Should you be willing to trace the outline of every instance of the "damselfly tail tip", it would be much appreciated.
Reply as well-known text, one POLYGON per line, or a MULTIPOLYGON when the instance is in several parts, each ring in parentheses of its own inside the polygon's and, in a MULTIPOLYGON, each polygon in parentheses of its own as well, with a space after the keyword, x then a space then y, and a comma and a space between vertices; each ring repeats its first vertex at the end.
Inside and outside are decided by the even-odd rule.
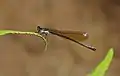
POLYGON ((96 51, 96 48, 88 45, 85 45, 85 47, 93 51, 96 51))
POLYGON ((95 47, 91 47, 89 48, 93 51, 96 51, 96 48, 95 47))

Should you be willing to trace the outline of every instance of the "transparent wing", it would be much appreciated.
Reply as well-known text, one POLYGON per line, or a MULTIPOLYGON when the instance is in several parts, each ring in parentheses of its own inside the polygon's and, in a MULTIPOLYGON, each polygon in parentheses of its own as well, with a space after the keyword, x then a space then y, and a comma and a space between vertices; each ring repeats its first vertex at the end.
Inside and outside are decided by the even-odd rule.
POLYGON ((68 39, 70 39, 80 42, 78 41, 83 41, 87 39, 88 39, 89 36, 88 35, 86 32, 74 31, 64 31, 54 30, 50 30, 51 33, 58 35, 62 37, 64 36, 65 37, 68 39))

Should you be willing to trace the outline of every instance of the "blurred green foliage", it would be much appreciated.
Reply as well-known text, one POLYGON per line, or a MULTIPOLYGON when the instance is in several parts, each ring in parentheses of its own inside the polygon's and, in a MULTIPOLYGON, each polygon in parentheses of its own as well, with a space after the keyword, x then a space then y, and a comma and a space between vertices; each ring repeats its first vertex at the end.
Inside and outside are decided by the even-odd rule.
POLYGON ((105 76, 106 72, 109 68, 109 67, 114 55, 114 52, 113 48, 110 48, 106 56, 103 60, 104 61, 100 61, 102 62, 94 69, 92 73, 87 76, 105 76))

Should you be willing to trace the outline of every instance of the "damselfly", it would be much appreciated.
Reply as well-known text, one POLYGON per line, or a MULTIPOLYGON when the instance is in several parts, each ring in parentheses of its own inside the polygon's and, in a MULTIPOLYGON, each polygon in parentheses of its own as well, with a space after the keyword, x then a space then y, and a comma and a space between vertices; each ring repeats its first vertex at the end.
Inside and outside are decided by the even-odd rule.
POLYGON ((96 49, 96 48, 89 45, 86 45, 80 42, 80 41, 84 41, 84 40, 88 39, 88 34, 86 32, 76 31, 66 31, 68 30, 65 31, 59 30, 48 28, 42 28, 39 26, 37 26, 37 33, 39 33, 39 34, 47 36, 48 34, 52 34, 58 36, 72 41, 79 44, 79 45, 83 45, 82 46, 92 50, 95 51, 96 49))

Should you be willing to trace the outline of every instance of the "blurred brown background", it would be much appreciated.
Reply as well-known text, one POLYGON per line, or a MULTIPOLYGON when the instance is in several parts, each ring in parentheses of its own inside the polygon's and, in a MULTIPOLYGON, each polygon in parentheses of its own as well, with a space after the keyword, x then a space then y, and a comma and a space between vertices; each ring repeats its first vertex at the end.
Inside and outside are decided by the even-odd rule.
POLYGON ((80 46, 70 41, 61 38, 56 36, 48 36, 49 44, 47 52, 43 52, 44 46, 43 41, 39 38, 34 36, 16 35, 11 35, 1 36, 0 39, 0 76, 86 76, 86 74, 90 72, 104 57, 106 55, 107 51, 110 47, 114 47, 115 49, 115 56, 109 71, 108 72, 106 76, 120 76, 120 54, 120 49, 119 45, 120 37, 120 25, 119 27, 120 21, 120 1, 118 0, 0 0, 0 29, 7 29, 25 31, 36 31, 36 27, 39 23, 42 27, 47 27, 54 28, 62 30, 78 30, 88 32, 90 36, 89 39, 84 42, 84 43, 89 44, 91 44, 97 48, 97 52, 92 52, 87 49, 80 46))

